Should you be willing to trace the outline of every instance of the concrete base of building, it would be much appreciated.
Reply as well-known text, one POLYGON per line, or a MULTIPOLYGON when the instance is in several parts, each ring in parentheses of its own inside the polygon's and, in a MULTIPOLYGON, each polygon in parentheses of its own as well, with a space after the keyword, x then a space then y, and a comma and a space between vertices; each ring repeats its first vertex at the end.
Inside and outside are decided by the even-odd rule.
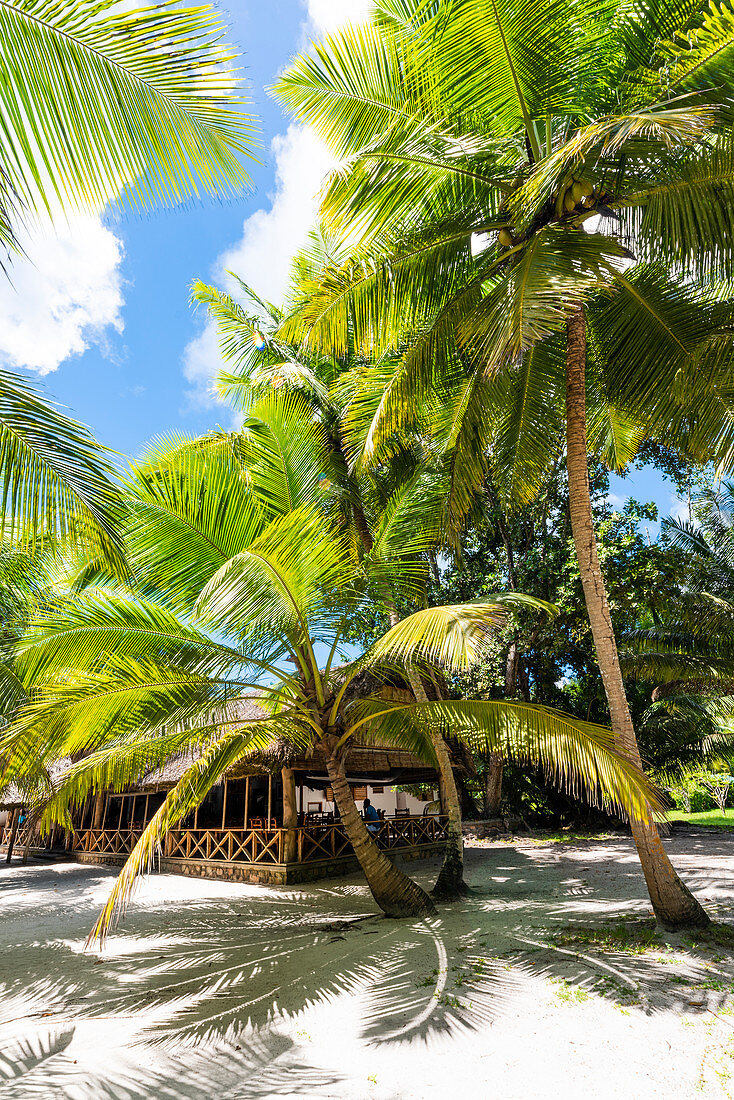
MULTIPOLYGON (((353 874, 359 871, 359 864, 355 856, 344 856, 306 863, 273 864, 251 864, 233 861, 194 859, 185 859, 162 857, 158 862, 158 871, 204 878, 272 885, 288 885, 353 874)), ((439 856, 444 851, 444 841, 387 852, 389 858, 397 864, 439 856)), ((116 866, 122 866, 126 861, 127 856, 78 852, 71 857, 79 862, 116 866)))

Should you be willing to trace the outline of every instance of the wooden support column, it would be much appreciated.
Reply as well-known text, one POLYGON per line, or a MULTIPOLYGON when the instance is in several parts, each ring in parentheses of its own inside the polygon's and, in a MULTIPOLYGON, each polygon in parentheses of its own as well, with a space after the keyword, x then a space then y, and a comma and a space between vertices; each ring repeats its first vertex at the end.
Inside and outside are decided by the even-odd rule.
POLYGON ((267 821, 267 828, 271 828, 272 804, 272 773, 268 773, 268 798, 267 821))
POLYGON ((244 828, 248 829, 249 809, 249 799, 250 777, 248 774, 245 780, 245 791, 244 814, 244 828))
POLYGON ((296 861, 297 855, 297 831, 298 813, 296 801, 296 789, 294 771, 289 768, 283 768, 281 772, 283 791, 283 812, 282 819, 285 832, 284 837, 283 862, 287 863, 296 861))
POLYGON ((147 792, 146 796, 144 812, 144 825, 147 825, 148 821, 149 803, 150 794, 147 792))
POLYGON ((96 830, 103 828, 104 813, 105 809, 106 797, 104 792, 100 791, 95 797, 92 820, 92 828, 96 830))
POLYGON ((126 796, 123 795, 120 800, 120 810, 118 818, 117 832, 121 831, 121 826, 124 806, 125 798, 126 796))
POLYGON ((224 786, 223 796, 222 819, 221 828, 223 832, 225 829, 226 815, 227 803, 228 785, 228 781, 225 777, 224 786))
POLYGON ((10 833, 6 858, 6 863, 11 863, 12 855, 16 837, 20 815, 20 809, 11 810, 11 824, 10 833))
POLYGON ((303 773, 300 773, 299 778, 299 786, 300 800, 298 808, 300 813, 303 814, 304 810, 303 780, 303 773))
POLYGON ((104 830, 105 826, 107 812, 109 805, 110 800, 110 796, 108 793, 105 799, 103 815, 102 820, 101 829, 104 830))

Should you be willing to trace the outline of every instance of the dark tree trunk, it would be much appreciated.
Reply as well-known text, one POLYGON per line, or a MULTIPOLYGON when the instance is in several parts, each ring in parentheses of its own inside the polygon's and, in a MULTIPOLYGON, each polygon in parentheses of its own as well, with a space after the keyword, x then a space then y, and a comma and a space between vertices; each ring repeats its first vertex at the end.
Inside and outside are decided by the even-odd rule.
POLYGON ((488 758, 488 765, 485 780, 485 788, 483 814, 485 818, 496 818, 501 816, 502 788, 502 783, 504 764, 504 758, 502 752, 491 752, 488 758))
MULTIPOLYGON (((620 669, 618 653, 605 586, 599 563, 591 505, 588 470, 586 423, 586 329, 584 311, 580 310, 568 321, 566 370, 567 456, 571 524, 586 604, 600 670, 606 694, 616 746, 629 759, 641 767, 641 760, 620 669)), ((675 929, 704 926, 710 922, 707 914, 675 872, 663 847, 653 815, 650 811, 644 819, 631 821, 632 832, 656 917, 666 928, 675 929)))
POLYGON ((341 760, 333 749, 337 739, 326 735, 321 742, 325 755, 329 779, 341 820, 375 901, 387 916, 397 918, 426 916, 435 912, 435 908, 428 894, 416 883, 397 868, 378 847, 358 812, 341 760))

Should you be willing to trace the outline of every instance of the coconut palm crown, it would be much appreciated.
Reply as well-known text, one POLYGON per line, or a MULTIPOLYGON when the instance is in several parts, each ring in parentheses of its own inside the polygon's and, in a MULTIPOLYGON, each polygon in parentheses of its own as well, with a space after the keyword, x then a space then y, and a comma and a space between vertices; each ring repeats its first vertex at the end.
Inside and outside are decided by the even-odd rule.
POLYGON ((349 686, 365 668, 381 678, 412 668, 464 668, 521 597, 502 595, 470 604, 419 610, 392 628, 359 659, 343 661, 339 651, 346 614, 386 582, 418 591, 421 583, 420 534, 414 513, 402 533, 400 553, 360 562, 324 503, 319 478, 329 460, 329 447, 292 395, 271 395, 281 414, 262 408, 262 429, 231 438, 162 444, 131 470, 128 485, 132 521, 127 540, 135 588, 92 583, 37 617, 16 660, 20 673, 33 688, 33 699, 0 743, 4 782, 41 762, 68 755, 76 759, 43 807, 44 823, 70 824, 69 811, 96 790, 121 789, 173 755, 195 749, 195 761, 166 798, 130 856, 94 932, 103 937, 116 909, 126 903, 138 875, 150 866, 162 836, 196 806, 229 766, 248 753, 282 739, 303 749, 315 744, 323 750, 339 813, 378 904, 391 916, 431 912, 431 899, 381 854, 359 817, 345 774, 345 754, 352 736, 405 747, 433 761, 429 728, 437 727, 467 740, 542 764, 556 781, 632 816, 646 813, 654 797, 636 766, 614 752, 609 731, 541 707, 514 703, 465 701, 389 702, 380 693, 347 701, 349 686), (256 701, 263 717, 233 723, 228 706, 234 700, 256 701))

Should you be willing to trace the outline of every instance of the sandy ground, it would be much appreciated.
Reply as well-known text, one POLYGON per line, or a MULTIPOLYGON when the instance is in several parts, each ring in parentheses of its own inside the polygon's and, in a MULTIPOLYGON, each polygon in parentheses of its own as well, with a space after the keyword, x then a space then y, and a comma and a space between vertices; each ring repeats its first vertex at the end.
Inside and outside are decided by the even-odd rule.
MULTIPOLYGON (((472 897, 429 921, 398 922, 381 919, 358 877, 296 889, 255 887, 159 875, 149 879, 103 953, 83 951, 84 939, 111 885, 112 870, 68 863, 1 866, 0 874, 0 1095, 3 1099, 63 1097, 73 1100, 285 1097, 390 1100, 413 1098, 602 1098, 683 1100, 734 1096, 734 955, 668 936, 668 946, 638 953, 558 941, 558 930, 569 924, 600 928, 620 915, 649 913, 641 872, 629 840, 619 838, 572 843, 492 843, 466 852, 472 897)), ((692 834, 667 840, 673 862, 719 920, 734 920, 734 835, 692 834)), ((432 883, 435 863, 412 866, 425 885, 432 883)))

